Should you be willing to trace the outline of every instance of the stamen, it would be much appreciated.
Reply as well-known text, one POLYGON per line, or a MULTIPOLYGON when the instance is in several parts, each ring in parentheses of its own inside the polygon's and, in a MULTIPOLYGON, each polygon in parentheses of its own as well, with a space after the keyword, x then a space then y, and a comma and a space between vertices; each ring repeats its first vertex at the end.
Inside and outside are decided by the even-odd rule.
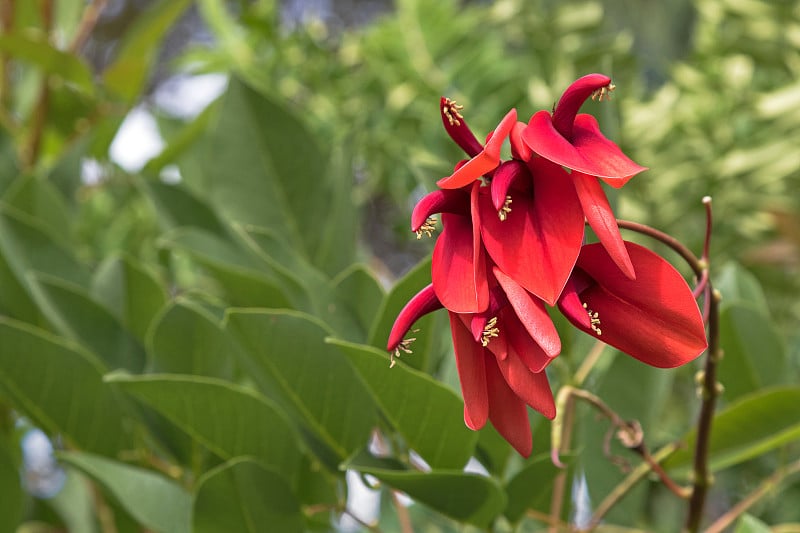
POLYGON ((504 204, 498 212, 499 219, 502 221, 506 220, 508 215, 511 211, 510 205, 512 202, 511 196, 506 196, 504 204))
POLYGON ((461 124, 460 120, 463 120, 463 116, 459 113, 463 109, 463 105, 459 105, 453 100, 448 99, 450 98, 445 98, 445 104, 443 108, 443 112, 447 118, 451 126, 460 126, 461 124))
POLYGON ((605 99, 607 100, 611 100, 611 94, 615 89, 615 85, 612 83, 607 84, 609 85, 599 88, 592 92, 591 97, 592 101, 596 99, 601 102, 605 99))
POLYGON ((432 237, 432 233, 436 228, 436 224, 437 220, 435 216, 429 216, 416 232, 417 240, 422 239, 421 238, 424 233, 428 238, 432 237))
POLYGON ((590 324, 591 328, 598 336, 602 335, 602 332, 599 326, 600 326, 601 322, 599 318, 599 312, 594 312, 590 309, 588 307, 586 303, 583 303, 583 308, 586 309, 590 319, 590 324))
POLYGON ((481 338, 481 343, 483 347, 487 347, 491 339, 499 336, 500 329, 496 327, 497 321, 497 317, 493 317, 488 320, 483 330, 481 338))
MULTIPOLYGON (((408 338, 401 341, 395 349, 390 355, 390 368, 394 367, 396 362, 395 358, 400 358, 401 353, 411 354, 414 352, 410 349, 410 345, 417 339, 415 338, 408 338)), ((411 333, 415 333, 419 331, 419 329, 414 329, 411 333)))

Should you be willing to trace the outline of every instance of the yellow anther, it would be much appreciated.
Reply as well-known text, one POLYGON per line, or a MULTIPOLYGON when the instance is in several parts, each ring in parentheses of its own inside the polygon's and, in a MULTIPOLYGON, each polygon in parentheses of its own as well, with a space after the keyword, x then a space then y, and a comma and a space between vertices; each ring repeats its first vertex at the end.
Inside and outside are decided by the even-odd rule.
MULTIPOLYGON (((415 338, 408 338, 403 340, 402 340, 390 355, 390 368, 393 368, 396 362, 395 359, 400 357, 402 353, 411 354, 414 352, 410 349, 410 345, 417 339, 415 338)), ((419 331, 419 329, 414 329, 411 333, 415 333, 419 331)))
POLYGON ((443 110, 443 112, 447 118, 451 126, 460 126, 463 119, 463 117, 460 113, 464 106, 458 104, 453 100, 448 99, 450 98, 445 98, 445 104, 443 110))
POLYGON ((427 235, 428 237, 432 237, 432 233, 436 228, 436 224, 437 220, 435 216, 430 216, 425 221, 416 232, 417 239, 420 240, 423 234, 427 235))
POLYGON ((595 90, 591 95, 592 100, 598 99, 596 101, 611 100, 611 92, 615 91, 615 86, 613 83, 609 83, 608 85, 595 90))
POLYGON ((483 330, 481 338, 481 342, 482 346, 487 347, 491 339, 499 336, 500 329, 496 327, 497 321, 497 317, 493 317, 488 320, 483 330))
POLYGON ((590 319, 590 327, 598 336, 602 335, 602 332, 599 326, 600 326, 601 322, 599 318, 599 312, 594 312, 590 309, 589 309, 587 304, 583 302, 583 308, 587 310, 588 315, 590 319))
POLYGON ((504 204, 498 212, 499 219, 502 221, 506 220, 508 215, 511 211, 511 206, 512 200, 511 196, 506 196, 504 204))

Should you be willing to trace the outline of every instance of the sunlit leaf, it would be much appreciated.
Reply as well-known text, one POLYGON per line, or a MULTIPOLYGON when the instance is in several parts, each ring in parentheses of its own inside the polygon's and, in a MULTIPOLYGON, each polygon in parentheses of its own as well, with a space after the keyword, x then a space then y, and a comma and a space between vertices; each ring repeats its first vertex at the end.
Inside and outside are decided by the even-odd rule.
POLYGON ((32 32, 24 33, 10 33, 0 36, 0 50, 7 54, 11 54, 18 59, 34 64, 49 74, 60 76, 64 81, 71 84, 85 92, 90 94, 94 92, 93 76, 89 67, 79 56, 57 49, 41 34, 32 32))
MULTIPOLYGON (((553 487, 553 482, 559 473, 566 472, 558 468, 553 464, 549 454, 543 454, 526 464, 507 484, 505 488, 507 493, 508 501, 504 514, 510 522, 515 523, 522 519, 527 509, 534 509, 544 514, 548 514, 553 487)), ((562 462, 566 459, 562 457, 562 462)))
POLYGON ((181 533, 190 531, 190 513, 192 502, 191 495, 176 482, 168 479, 162 475, 150 470, 132 466, 95 455, 77 452, 60 452, 59 459, 77 468, 100 483, 133 518, 148 528, 160 533, 181 533))

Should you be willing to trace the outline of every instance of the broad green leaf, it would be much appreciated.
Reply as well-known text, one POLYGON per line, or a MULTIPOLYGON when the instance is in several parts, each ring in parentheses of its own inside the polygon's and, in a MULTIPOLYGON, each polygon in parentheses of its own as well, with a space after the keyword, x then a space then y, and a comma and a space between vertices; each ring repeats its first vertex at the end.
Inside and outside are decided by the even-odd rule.
POLYGON ((143 181, 141 186, 153 202, 164 226, 168 228, 187 226, 194 227, 220 237, 227 236, 227 230, 224 224, 204 199, 196 196, 181 185, 170 185, 151 180, 143 181))
POLYGON ((234 78, 230 82, 219 111, 208 135, 199 146, 197 155, 202 161, 202 175, 184 176, 187 185, 208 198, 212 204, 225 218, 243 225, 259 226, 274 231, 311 261, 321 246, 332 205, 326 164, 328 157, 302 121, 284 106, 263 96, 234 78))
POLYGON ((788 364, 785 346, 771 319, 752 304, 733 303, 724 307, 720 315, 720 341, 724 351, 724 357, 718 368, 718 379, 725 388, 724 397, 728 399, 734 399, 767 386, 791 382, 792 372, 788 364))
POLYGON ((2 197, 3 201, 40 222, 52 233, 60 233, 71 226, 70 213, 64 198, 56 187, 49 181, 39 176, 28 175, 19 177, 2 197))
POLYGON ((60 491, 51 498, 46 500, 48 506, 52 508, 62 521, 67 531, 78 533, 98 533, 98 528, 95 515, 93 487, 90 480, 79 470, 69 465, 63 465, 66 475, 66 479, 60 491))
POLYGON ((148 369, 152 372, 186 374, 224 378, 231 376, 235 358, 234 351, 238 349, 235 343, 223 330, 219 322, 209 313, 198 305, 186 300, 180 300, 171 303, 154 318, 154 323, 147 341, 148 369))
MULTIPOLYGON (((369 344, 384 350, 393 324, 399 313, 409 300, 423 288, 431 283, 430 264, 430 258, 422 261, 412 269, 396 283, 383 300, 370 329, 369 338, 369 344)), ((413 327, 414 331, 408 335, 416 339, 412 345, 413 355, 406 355, 402 358, 406 364, 420 370, 431 371, 434 363, 441 356, 442 348, 442 336, 441 331, 446 331, 449 338, 449 326, 445 315, 438 321, 435 313, 419 319, 413 327)))
POLYGON ((214 235, 194 229, 177 229, 162 237, 160 242, 161 246, 188 254, 210 272, 224 290, 232 305, 281 308, 291 306, 285 294, 285 290, 256 259, 251 257, 244 251, 214 235))
POLYGON ((432 468, 455 469, 462 468, 473 454, 478 434, 466 427, 463 421, 463 402, 453 391, 434 380, 428 375, 408 367, 401 363, 390 369, 388 354, 372 347, 331 339, 330 343, 338 347, 349 359, 391 424, 400 432, 409 448, 416 450, 432 468))
POLYGON ((143 347, 129 332, 124 329, 117 319, 103 307, 91 299, 85 289, 51 276, 34 275, 32 286, 35 299, 47 318, 62 335, 80 343, 89 349, 102 360, 109 369, 123 368, 138 373, 144 368, 145 354, 143 347))
MULTIPOLYGON (((739 399, 714 417, 709 448, 709 463, 712 471, 718 471, 743 462, 793 441, 800 439, 800 420, 797 409, 800 404, 800 387, 784 387, 762 390, 739 399)), ((690 467, 696 438, 694 430, 685 437, 686 445, 667 460, 664 466, 680 474, 687 474, 690 467)))
POLYGON ((760 520, 749 514, 744 514, 737 522, 733 533, 770 533, 773 531, 767 524, 760 520))
POLYGON ((102 304, 129 330, 140 340, 144 340, 150 324, 154 317, 167 301, 166 291, 154 274, 132 258, 125 256, 114 255, 105 259, 95 271, 91 286, 91 294, 94 300, 102 304))
POLYGON ((133 102, 143 89, 155 60, 163 38, 167 32, 190 4, 190 0, 161 0, 150 5, 129 28, 122 41, 114 60, 103 73, 103 79, 107 87, 127 102, 133 102))
POLYGON ((404 469, 393 461, 378 460, 363 452, 343 466, 370 475, 393 488, 404 492, 414 500, 458 521, 485 528, 506 508, 506 497, 502 488, 493 478, 451 470, 436 470, 425 472, 404 469))
POLYGON ((37 220, 7 205, 0 202, 0 253, 22 286, 29 287, 26 278, 28 272, 35 271, 53 275, 84 287, 88 285, 90 276, 87 268, 78 261, 67 245, 55 236, 47 227, 37 220))
POLYGON ((14 531, 19 524, 23 516, 25 498, 22 488, 22 481, 20 477, 20 466, 15 459, 20 454, 12 452, 9 445, 17 442, 8 439, 6 435, 0 435, 0 492, 3 496, 0 500, 0 531, 14 531))
POLYGON ((769 309, 764 291, 755 276, 746 270, 736 262, 728 262, 720 271, 718 275, 714 277, 714 288, 720 291, 722 298, 721 306, 724 310, 730 304, 749 304, 759 311, 765 316, 769 316, 769 309))
POLYGON ((507 483, 505 490, 508 500, 504 513, 510 522, 515 523, 522 519, 527 509, 534 509, 546 515, 549 511, 550 500, 552 495, 553 483, 558 474, 564 472, 553 464, 549 454, 544 454, 533 459, 507 483))
POLYGON ((283 311, 233 309, 227 315, 226 328, 239 342, 244 350, 242 365, 267 395, 280 403, 309 432, 309 443, 326 463, 346 458, 368 440, 370 431, 377 421, 374 402, 343 354, 323 340, 330 334, 316 319, 299 313, 283 311))
POLYGON ((132 446, 125 407, 119 394, 102 382, 103 368, 96 358, 75 344, 23 323, 0 317, 0 383, 18 409, 50 434, 62 434, 76 448, 109 455, 132 446))
POLYGON ((225 460, 242 455, 248 455, 268 466, 290 481, 296 478, 301 459, 298 437, 283 413, 262 395, 237 385, 217 379, 195 376, 156 374, 133 376, 120 373, 107 375, 106 381, 117 384, 120 388, 156 410, 203 445, 225 460))
POLYGON ((292 533, 305 531, 304 520, 300 505, 291 488, 281 476, 257 463, 246 458, 236 458, 218 467, 204 475, 199 481, 194 503, 192 522, 192 531, 196 533, 214 533, 225 531, 248 533, 255 533, 263 531, 267 528, 271 531, 292 533))
POLYGON ((343 305, 347 306, 351 314, 356 317, 366 337, 376 316, 385 296, 384 290, 372 272, 365 265, 353 265, 338 275, 333 281, 334 290, 337 298, 343 305))
POLYGON ((45 34, 34 32, 10 33, 0 36, 0 50, 5 54, 10 54, 16 58, 34 64, 48 74, 59 76, 66 82, 89 94, 94 92, 93 76, 90 68, 79 56, 57 49, 47 41, 45 34))
POLYGON ((78 452, 60 452, 59 458, 99 482, 133 518, 149 529, 161 533, 181 533, 190 531, 191 495, 177 483, 151 470, 132 466, 100 456, 78 452))

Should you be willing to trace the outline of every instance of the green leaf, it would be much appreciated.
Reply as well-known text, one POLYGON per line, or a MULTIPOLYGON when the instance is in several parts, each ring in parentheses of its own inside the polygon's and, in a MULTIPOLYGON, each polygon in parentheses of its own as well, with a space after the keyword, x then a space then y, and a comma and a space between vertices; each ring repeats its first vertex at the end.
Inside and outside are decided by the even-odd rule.
POLYGON ((66 531, 78 533, 98 533, 98 528, 95 515, 95 496, 92 492, 93 486, 90 481, 80 470, 65 464, 64 467, 66 478, 61 490, 51 498, 47 499, 47 503, 56 513, 64 525, 66 531))
POLYGON ((204 267, 221 285, 232 305, 264 307, 291 307, 282 286, 270 276, 266 268, 244 251, 217 236, 199 230, 186 228, 173 230, 160 239, 160 245, 175 251, 185 252, 204 267))
POLYGON ((141 186, 153 202, 164 226, 170 228, 187 226, 194 227, 220 237, 226 237, 228 233, 224 224, 204 199, 198 197, 181 185, 170 185, 151 180, 142 180, 141 186))
POLYGON ((85 289, 54 277, 42 275, 32 275, 34 297, 45 315, 59 333, 81 343, 101 359, 109 369, 122 368, 138 373, 144 368, 145 354, 143 347, 130 333, 125 330, 116 318, 100 305, 91 299, 85 289))
POLYGON ((202 477, 199 481, 193 509, 193 533, 215 533, 223 531, 249 532, 256 533, 268 527, 270 531, 291 532, 301 532, 305 530, 303 516, 299 503, 288 484, 281 476, 246 458, 237 458, 219 466, 202 477))
POLYGON ((14 531, 22 520, 25 500, 20 475, 20 466, 15 459, 20 453, 12 453, 9 445, 12 441, 4 435, 0 435, 0 492, 3 496, 0 500, 0 531, 14 531))
POLYGON ((544 454, 533 459, 508 482, 505 489, 508 501, 504 514, 510 522, 517 523, 523 518, 526 510, 531 509, 547 514, 549 510, 550 500, 552 493, 553 482, 558 475, 565 471, 558 468, 553 464, 549 454, 544 454))
POLYGON ((752 304, 733 303, 724 307, 720 315, 720 337, 725 356, 718 369, 718 378, 725 388, 724 395, 726 399, 734 399, 767 386, 790 382, 792 378, 792 370, 788 364, 786 350, 779 333, 770 318, 752 304))
POLYGON ((463 421, 463 402, 455 393, 426 374, 407 367, 401 363, 390 369, 388 354, 372 347, 331 339, 330 343, 338 347, 348 358, 357 371, 391 424, 400 432, 409 448, 418 452, 432 468, 462 468, 473 454, 478 434, 466 427, 463 421))
MULTIPOLYGON (((410 299, 431 282, 431 260, 427 258, 419 263, 397 282, 384 299, 378 311, 370 329, 369 338, 369 344, 380 349, 385 349, 389 334, 392 326, 399 313, 410 299)), ((446 318, 437 321, 435 314, 431 314, 417 321, 415 325, 413 335, 408 335, 416 339, 412 347, 413 354, 402 358, 406 364, 420 370, 432 370, 433 364, 442 354, 441 331, 447 331, 449 336, 449 325, 445 326, 446 318)))
POLYGON ((90 291, 94 300, 102 304, 129 330, 136 335, 139 340, 144 340, 151 322, 167 300, 167 293, 155 275, 135 260, 127 256, 112 255, 104 260, 94 273, 90 291))
POLYGON ((190 0, 162 0, 153 4, 137 18, 127 31, 113 62, 104 70, 103 79, 107 87, 127 102, 133 102, 139 95, 148 79, 152 65, 156 59, 161 41, 167 32, 190 4, 190 0))
POLYGON ((412 499, 456 520, 485 528, 498 516, 502 513, 506 505, 506 497, 501 487, 493 478, 457 471, 435 470, 426 473, 413 470, 406 470, 393 461, 376 459, 363 452, 343 466, 350 469, 371 475, 395 489, 407 493, 412 499))
POLYGON ((34 175, 27 175, 17 178, 2 197, 3 201, 43 224, 49 232, 59 234, 72 225, 71 215, 66 202, 60 192, 50 181, 34 175))
POLYGON ((324 342, 329 332, 311 317, 296 312, 259 310, 231 310, 227 315, 226 328, 239 342, 244 349, 242 365, 267 395, 280 403, 294 419, 299 421, 308 429, 313 440, 309 443, 327 464, 337 460, 327 454, 331 453, 340 460, 346 458, 368 440, 371 429, 376 423, 375 406, 368 391, 364 387, 345 357, 336 348, 324 342))
POLYGON ((61 460, 77 468, 100 483, 132 517, 144 526, 155 531, 163 533, 181 533, 190 531, 191 495, 176 483, 153 471, 128 465, 99 456, 78 452, 62 452, 57 455, 61 460))
POLYGON ((45 33, 28 32, 19 34, 11 33, 0 36, 0 51, 27 62, 34 64, 49 74, 60 76, 63 80, 88 94, 92 94, 94 90, 93 76, 90 68, 81 58, 68 52, 62 51, 54 47, 48 42, 45 33))
POLYGON ((151 372, 186 374, 214 377, 228 377, 232 374, 235 352, 238 348, 235 343, 223 330, 221 326, 213 316, 198 305, 186 300, 171 302, 154 320, 154 324, 147 341, 148 367, 151 372))
MULTIPOLYGON (((797 407, 800 403, 800 387, 785 387, 764 390, 741 398, 719 413, 714 417, 709 448, 709 461, 711 470, 715 472, 740 463, 796 440, 800 439, 800 419, 797 415, 797 407)), ((693 430, 685 438, 687 445, 678 451, 665 462, 666 467, 680 474, 687 474, 691 464, 696 436, 693 430)))
POLYGON ((767 524, 749 514, 743 514, 737 523, 733 533, 770 533, 772 530, 767 524))
POLYGON ((718 275, 714 277, 714 286, 722 295, 721 306, 723 310, 731 304, 749 304, 764 315, 769 317, 769 308, 763 289, 754 275, 735 262, 728 262, 720 271, 718 275))
POLYGON ((131 446, 131 442, 126 413, 117 393, 102 382, 103 369, 92 355, 75 345, 24 323, 0 317, 0 383, 18 409, 51 434, 62 434, 72 445, 82 449, 110 455, 131 446))
POLYGON ((161 374, 140 376, 132 376, 120 373, 106 375, 106 381, 117 384, 120 388, 156 410, 200 443, 225 460, 242 455, 248 455, 268 466, 288 480, 295 480, 301 460, 298 438, 284 414, 274 405, 260 394, 231 383, 206 377, 161 374))
POLYGON ((332 282, 336 297, 357 320, 366 337, 376 316, 385 296, 383 289, 371 271, 365 265, 353 265, 338 275, 332 282))

